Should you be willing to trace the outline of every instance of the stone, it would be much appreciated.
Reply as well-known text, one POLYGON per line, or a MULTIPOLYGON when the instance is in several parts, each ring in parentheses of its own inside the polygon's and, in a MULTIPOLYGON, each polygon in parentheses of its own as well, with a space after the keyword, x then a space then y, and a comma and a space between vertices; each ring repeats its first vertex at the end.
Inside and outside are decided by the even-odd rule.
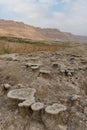
POLYGON ((10 84, 3 84, 4 89, 8 90, 12 87, 11 86, 10 84))

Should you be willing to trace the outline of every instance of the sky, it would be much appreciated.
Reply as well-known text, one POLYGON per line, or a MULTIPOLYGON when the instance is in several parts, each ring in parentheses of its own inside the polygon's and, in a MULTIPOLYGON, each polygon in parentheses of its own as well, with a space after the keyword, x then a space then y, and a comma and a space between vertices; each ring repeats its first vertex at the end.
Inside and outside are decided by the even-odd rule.
POLYGON ((0 19, 4 19, 11 20, 20 21, 30 25, 33 25, 38 27, 47 28, 57 28, 61 30, 62 31, 66 32, 70 32, 74 34, 85 35, 87 35, 87 0, 0 0, 0 19))

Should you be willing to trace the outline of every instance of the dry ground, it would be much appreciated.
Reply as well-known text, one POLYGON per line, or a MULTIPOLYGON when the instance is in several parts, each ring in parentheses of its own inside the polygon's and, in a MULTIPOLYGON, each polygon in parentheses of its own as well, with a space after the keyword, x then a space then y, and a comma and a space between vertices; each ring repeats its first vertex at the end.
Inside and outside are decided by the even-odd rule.
POLYGON ((44 46, 24 45, 18 44, 13 47, 13 44, 7 45, 0 44, 1 53, 6 53, 3 51, 3 48, 11 47, 10 48, 12 52, 17 52, 22 53, 20 54, 6 54, 0 55, 0 130, 87 130, 87 45, 83 44, 85 45, 79 44, 69 45, 69 47, 58 45, 53 46, 45 45, 44 46), (21 88, 19 87, 26 88, 31 87, 36 89, 36 93, 35 97, 36 101, 44 102, 45 106, 55 103, 60 103, 66 106, 68 110, 60 114, 54 116, 48 115, 44 112, 42 114, 40 118, 38 120, 38 116, 34 117, 32 115, 32 110, 28 108, 19 109, 17 101, 8 98, 7 95, 8 91, 15 89, 16 88, 21 88), (30 67, 26 67, 27 62, 28 63, 36 64, 38 63, 42 65, 38 68, 39 69, 34 70, 30 67), (10 90, 7 90, 3 88, 3 84, 7 84, 7 83, 11 85, 11 86, 10 90), (40 70, 45 70, 51 73, 45 74, 40 73, 40 70), (22 83, 22 86, 17 85, 22 83), (24 52, 28 52, 24 54, 21 54, 24 53, 24 52), (28 53, 29 52, 34 52, 32 53, 28 53))

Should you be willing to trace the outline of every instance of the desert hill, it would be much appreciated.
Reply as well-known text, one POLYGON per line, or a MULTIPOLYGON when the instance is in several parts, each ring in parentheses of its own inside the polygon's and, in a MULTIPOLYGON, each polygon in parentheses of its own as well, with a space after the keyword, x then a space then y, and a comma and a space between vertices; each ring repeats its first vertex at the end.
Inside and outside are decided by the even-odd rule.
POLYGON ((70 33, 65 32, 61 32, 61 31, 57 29, 47 28, 40 28, 28 25, 21 22, 12 21, 10 20, 11 21, 7 20, 0 20, 0 36, 3 36, 16 37, 29 39, 38 40, 53 41, 68 41, 81 42, 79 41, 83 42, 81 41, 86 42, 87 40, 87 36, 82 36, 74 35, 70 33))

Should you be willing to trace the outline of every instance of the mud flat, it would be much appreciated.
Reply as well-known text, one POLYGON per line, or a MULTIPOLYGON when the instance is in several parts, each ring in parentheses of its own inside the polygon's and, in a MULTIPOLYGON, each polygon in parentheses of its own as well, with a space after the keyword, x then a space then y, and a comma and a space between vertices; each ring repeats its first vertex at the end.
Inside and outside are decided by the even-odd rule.
POLYGON ((64 51, 63 50, 59 51, 52 52, 44 52, 44 51, 26 54, 10 54, 0 55, 0 130, 87 130, 87 50, 86 45, 82 47, 81 46, 77 46, 75 51, 74 48, 68 49, 64 51))

